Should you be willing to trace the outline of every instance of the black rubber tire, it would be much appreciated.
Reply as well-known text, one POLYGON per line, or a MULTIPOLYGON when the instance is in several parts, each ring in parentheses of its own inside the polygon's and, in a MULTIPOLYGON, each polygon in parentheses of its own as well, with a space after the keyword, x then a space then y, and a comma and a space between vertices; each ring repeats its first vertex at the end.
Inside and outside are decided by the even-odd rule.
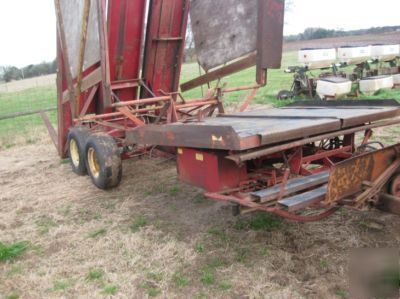
POLYGON ((280 90, 277 96, 278 101, 279 100, 288 100, 293 98, 294 96, 293 92, 292 92, 288 90, 280 90))
POLYGON ((117 144, 111 136, 103 133, 97 133, 91 135, 87 141, 85 151, 86 159, 85 157, 87 171, 94 185, 103 190, 112 189, 120 184, 122 176, 122 164, 121 155, 117 144), (94 160, 97 166, 94 170, 93 166, 94 160), (93 153, 95 157, 93 161, 93 153))
POLYGON ((79 175, 83 176, 87 174, 86 165, 86 156, 85 154, 86 142, 89 137, 91 133, 89 129, 83 126, 76 126, 78 127, 73 127, 69 130, 68 139, 68 155, 73 172, 79 175), (77 159, 73 160, 71 152, 71 142, 75 141, 78 151, 78 155, 77 159))

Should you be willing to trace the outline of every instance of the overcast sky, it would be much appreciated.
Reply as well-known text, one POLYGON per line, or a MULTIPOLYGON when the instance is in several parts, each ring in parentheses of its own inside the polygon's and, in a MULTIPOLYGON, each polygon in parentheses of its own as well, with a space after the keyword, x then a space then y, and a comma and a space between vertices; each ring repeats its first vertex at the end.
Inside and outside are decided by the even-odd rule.
MULTIPOLYGON (((56 55, 56 42, 55 38, 56 30, 53 0, 0 0, 0 65, 13 65, 21 67, 34 63, 39 63, 43 61, 51 61, 56 55)), ((331 29, 342 29, 346 30, 367 28, 377 26, 400 25, 399 15, 400 5, 400 0, 381 0, 377 1, 355 0, 293 0, 294 4, 286 16, 286 23, 285 34, 294 34, 302 32, 308 27, 323 27, 331 29)))

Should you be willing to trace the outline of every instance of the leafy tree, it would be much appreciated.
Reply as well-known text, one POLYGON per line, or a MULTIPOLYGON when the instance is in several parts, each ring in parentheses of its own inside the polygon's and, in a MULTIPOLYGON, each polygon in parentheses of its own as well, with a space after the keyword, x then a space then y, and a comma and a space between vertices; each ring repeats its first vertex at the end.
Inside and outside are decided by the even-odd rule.
POLYGON ((22 74, 20 70, 17 67, 13 66, 6 66, 8 67, 4 67, 4 73, 3 78, 5 82, 9 82, 14 80, 18 80, 22 78, 22 74))
POLYGON ((0 66, 0 81, 3 81, 4 80, 3 75, 4 77, 4 67, 2 66, 0 66))

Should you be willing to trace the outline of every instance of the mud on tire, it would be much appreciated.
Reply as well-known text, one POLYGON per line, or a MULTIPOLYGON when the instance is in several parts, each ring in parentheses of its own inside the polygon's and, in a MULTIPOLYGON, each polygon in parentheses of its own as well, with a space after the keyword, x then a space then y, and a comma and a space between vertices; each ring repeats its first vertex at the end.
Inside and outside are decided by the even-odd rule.
POLYGON ((89 129, 85 127, 81 126, 73 127, 69 130, 68 139, 68 155, 73 172, 77 174, 82 176, 87 174, 85 156, 85 152, 86 142, 89 137, 91 133, 89 129))
POLYGON ((122 163, 119 149, 114 139, 109 135, 102 133, 98 133, 90 136, 87 141, 85 150, 86 156, 86 167, 89 175, 93 183, 99 188, 105 190, 113 188, 119 185, 122 177, 122 163))

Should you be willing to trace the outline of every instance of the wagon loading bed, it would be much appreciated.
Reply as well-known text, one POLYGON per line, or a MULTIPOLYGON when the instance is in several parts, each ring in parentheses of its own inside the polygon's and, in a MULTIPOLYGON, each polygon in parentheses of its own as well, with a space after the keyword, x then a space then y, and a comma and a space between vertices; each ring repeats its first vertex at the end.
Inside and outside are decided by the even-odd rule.
POLYGON ((214 118, 206 118, 201 121, 160 125, 148 125, 136 128, 127 132, 127 143, 150 144, 155 145, 236 151, 243 151, 323 134, 358 127, 362 130, 363 125, 395 117, 400 115, 400 105, 395 101, 385 100, 376 100, 374 101, 339 101, 335 102, 307 101, 303 103, 296 103, 283 108, 269 109, 261 109, 248 112, 229 114, 221 114, 214 118))

